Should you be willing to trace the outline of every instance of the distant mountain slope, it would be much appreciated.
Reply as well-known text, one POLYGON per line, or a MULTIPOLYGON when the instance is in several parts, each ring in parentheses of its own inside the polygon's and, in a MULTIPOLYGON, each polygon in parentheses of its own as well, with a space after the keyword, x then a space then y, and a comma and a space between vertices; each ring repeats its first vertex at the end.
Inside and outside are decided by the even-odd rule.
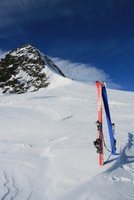
POLYGON ((23 46, 22 47, 10 52, 6 55, 4 59, 1 59, 0 64, 0 86, 2 89, 3 93, 22 93, 30 91, 36 91, 41 88, 47 87, 50 83, 49 77, 50 76, 54 73, 64 77, 64 75, 62 72, 48 57, 41 54, 38 49, 29 44, 23 46), (49 71, 49 75, 48 74, 49 71))

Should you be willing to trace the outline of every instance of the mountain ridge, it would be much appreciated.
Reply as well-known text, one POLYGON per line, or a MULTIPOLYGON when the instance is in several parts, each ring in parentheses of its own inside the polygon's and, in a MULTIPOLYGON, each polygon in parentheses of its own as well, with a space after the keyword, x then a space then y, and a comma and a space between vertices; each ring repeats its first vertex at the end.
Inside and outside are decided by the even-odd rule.
POLYGON ((65 77, 65 76, 62 72, 54 63, 49 57, 44 55, 36 48, 32 45, 30 44, 26 44, 21 47, 11 51, 7 54, 6 53, 5 58, 1 59, 0 64, 0 88, 2 88, 2 92, 5 93, 18 93, 18 94, 27 92, 31 92, 39 90, 40 88, 44 88, 51 84, 49 77, 47 73, 48 70, 51 71, 51 74, 54 73, 59 75, 65 77))

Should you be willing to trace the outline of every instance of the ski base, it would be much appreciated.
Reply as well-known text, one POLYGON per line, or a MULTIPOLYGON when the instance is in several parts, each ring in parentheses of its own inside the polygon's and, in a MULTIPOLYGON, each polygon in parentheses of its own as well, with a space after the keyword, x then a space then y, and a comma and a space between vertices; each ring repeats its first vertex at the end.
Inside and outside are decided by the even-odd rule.
POLYGON ((103 139, 102 124, 102 83, 100 81, 96 81, 97 92, 98 96, 98 115, 97 128, 98 132, 99 144, 100 142, 99 147, 99 166, 103 166, 104 164, 103 148, 103 139))

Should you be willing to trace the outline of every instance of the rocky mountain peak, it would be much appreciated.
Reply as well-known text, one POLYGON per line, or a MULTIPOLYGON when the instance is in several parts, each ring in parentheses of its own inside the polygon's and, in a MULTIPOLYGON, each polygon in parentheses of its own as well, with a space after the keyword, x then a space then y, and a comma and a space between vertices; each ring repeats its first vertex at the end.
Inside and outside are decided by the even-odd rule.
POLYGON ((61 76, 65 76, 64 75, 60 69, 53 63, 51 59, 44 55, 40 53, 40 51, 30 44, 26 44, 20 48, 14 49, 16 50, 11 51, 6 55, 4 59, 1 59, 0 64, 0 88, 2 88, 2 92, 5 93, 22 93, 27 92, 36 91, 41 88, 47 87, 50 83, 48 74, 48 70, 50 70, 52 74, 53 73, 57 73, 61 76))

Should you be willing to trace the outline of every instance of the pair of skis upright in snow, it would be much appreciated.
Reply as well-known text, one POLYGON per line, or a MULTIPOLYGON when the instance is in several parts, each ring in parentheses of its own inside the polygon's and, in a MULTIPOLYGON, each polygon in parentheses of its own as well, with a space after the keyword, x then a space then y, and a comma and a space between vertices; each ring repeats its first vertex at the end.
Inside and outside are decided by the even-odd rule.
POLYGON ((98 96, 98 119, 96 123, 98 132, 98 137, 94 143, 94 144, 97 149, 98 154, 99 152, 99 164, 100 166, 104 165, 103 147, 104 138, 103 134, 102 123, 103 125, 102 113, 102 109, 103 105, 101 104, 104 104, 105 111, 106 115, 107 122, 109 133, 110 142, 111 146, 111 153, 112 155, 116 155, 116 140, 114 139, 112 123, 111 122, 110 112, 109 108, 108 99, 106 88, 106 87, 105 83, 101 83, 100 81, 96 81, 97 92, 98 96), (103 103, 102 102, 103 99, 103 103))

